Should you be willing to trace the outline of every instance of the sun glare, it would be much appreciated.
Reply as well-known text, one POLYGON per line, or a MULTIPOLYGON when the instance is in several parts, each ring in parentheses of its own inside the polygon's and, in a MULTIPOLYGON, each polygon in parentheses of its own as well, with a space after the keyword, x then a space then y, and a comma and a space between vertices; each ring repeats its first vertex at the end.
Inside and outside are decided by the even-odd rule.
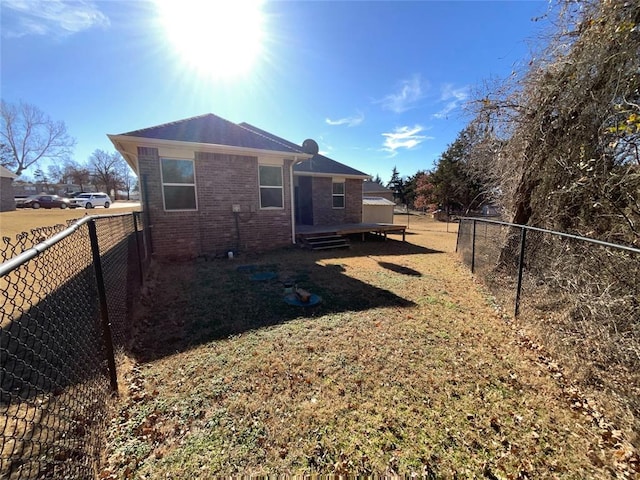
POLYGON ((264 41, 262 4, 261 0, 156 0, 163 32, 169 44, 182 62, 202 75, 213 78, 230 78, 249 72, 261 53, 264 41))

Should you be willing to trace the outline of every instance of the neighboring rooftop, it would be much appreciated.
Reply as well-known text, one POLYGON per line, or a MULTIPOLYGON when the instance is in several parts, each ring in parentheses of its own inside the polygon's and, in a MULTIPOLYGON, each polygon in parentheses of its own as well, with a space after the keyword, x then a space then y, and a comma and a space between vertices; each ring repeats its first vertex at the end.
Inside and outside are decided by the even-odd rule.
POLYGON ((393 193, 390 189, 384 186, 379 183, 371 181, 366 181, 368 182, 363 182, 363 194, 374 193, 393 193))
POLYGON ((17 175, 9 170, 5 167, 1 165, 0 166, 0 178, 9 178, 13 179, 17 178, 17 175))

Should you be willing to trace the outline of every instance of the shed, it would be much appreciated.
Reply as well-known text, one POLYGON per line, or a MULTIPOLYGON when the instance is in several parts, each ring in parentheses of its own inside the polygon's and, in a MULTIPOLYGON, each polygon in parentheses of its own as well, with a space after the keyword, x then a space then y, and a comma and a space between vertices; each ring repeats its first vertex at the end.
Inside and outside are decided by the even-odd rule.
POLYGON ((392 224, 394 212, 395 203, 385 198, 381 197, 363 196, 363 204, 362 223, 385 223, 392 224))
POLYGON ((0 165, 0 212, 9 211, 14 211, 16 208, 13 189, 13 181, 17 176, 5 167, 0 165))

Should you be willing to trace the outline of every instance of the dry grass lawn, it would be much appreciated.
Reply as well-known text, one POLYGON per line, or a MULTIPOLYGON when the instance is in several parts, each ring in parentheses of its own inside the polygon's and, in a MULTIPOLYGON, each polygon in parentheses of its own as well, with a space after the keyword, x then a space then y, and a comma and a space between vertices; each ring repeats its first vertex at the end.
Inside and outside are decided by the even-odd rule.
POLYGON ((6 212, 0 212, 0 236, 9 238, 15 241, 15 236, 23 232, 29 232, 33 229, 58 225, 66 225, 68 220, 78 219, 88 215, 117 214, 140 210, 140 207, 129 207, 125 208, 116 208, 106 209, 100 208, 89 210, 83 208, 73 209, 18 209, 14 211, 6 212))
POLYGON ((562 368, 517 334, 518 328, 502 313, 454 255, 456 236, 444 231, 446 225, 413 216, 406 242, 353 239, 350 250, 314 252, 291 248, 261 256, 158 266, 149 287, 134 350, 110 433, 105 468, 100 478, 207 478, 230 475, 299 474, 419 475, 429 478, 632 478, 638 457, 619 431, 601 428, 603 424, 577 405, 583 400, 559 373, 562 368), (315 307, 290 306, 283 301, 283 285, 277 280, 253 281, 253 272, 275 272, 280 280, 294 279, 300 286, 322 297, 322 303, 315 307))

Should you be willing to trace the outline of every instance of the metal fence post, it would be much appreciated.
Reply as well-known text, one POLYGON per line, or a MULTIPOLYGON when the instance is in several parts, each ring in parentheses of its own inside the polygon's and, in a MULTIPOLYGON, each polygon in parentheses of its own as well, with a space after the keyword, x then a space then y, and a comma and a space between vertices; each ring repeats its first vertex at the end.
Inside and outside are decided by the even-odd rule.
POLYGON ((456 240, 456 246, 455 251, 457 254, 458 250, 459 244, 461 234, 462 226, 464 220, 462 219, 459 220, 459 225, 456 240))
POLYGON ((133 221, 134 227, 134 234, 135 236, 138 265, 139 271, 139 277, 140 285, 142 285, 144 280, 142 260, 141 252, 141 248, 139 238, 138 222, 137 217, 137 212, 132 212, 133 221))
POLYGON ((471 273, 474 273, 475 269, 475 257, 476 237, 476 221, 474 218, 473 223, 472 244, 472 248, 471 269, 471 273))
POLYGON ((514 312, 514 316, 517 317, 519 313, 521 291, 522 289, 522 284, 524 265, 524 260, 526 239, 526 235, 527 229, 521 226, 520 250, 519 254, 518 273, 518 277, 514 312))
POLYGON ((113 392, 117 393, 118 389, 116 368, 111 328, 109 320, 107 300, 104 278, 100 254, 95 219, 88 221, 88 227, 96 279, 100 309, 100 313, 102 329, 108 364, 111 388, 113 392))

